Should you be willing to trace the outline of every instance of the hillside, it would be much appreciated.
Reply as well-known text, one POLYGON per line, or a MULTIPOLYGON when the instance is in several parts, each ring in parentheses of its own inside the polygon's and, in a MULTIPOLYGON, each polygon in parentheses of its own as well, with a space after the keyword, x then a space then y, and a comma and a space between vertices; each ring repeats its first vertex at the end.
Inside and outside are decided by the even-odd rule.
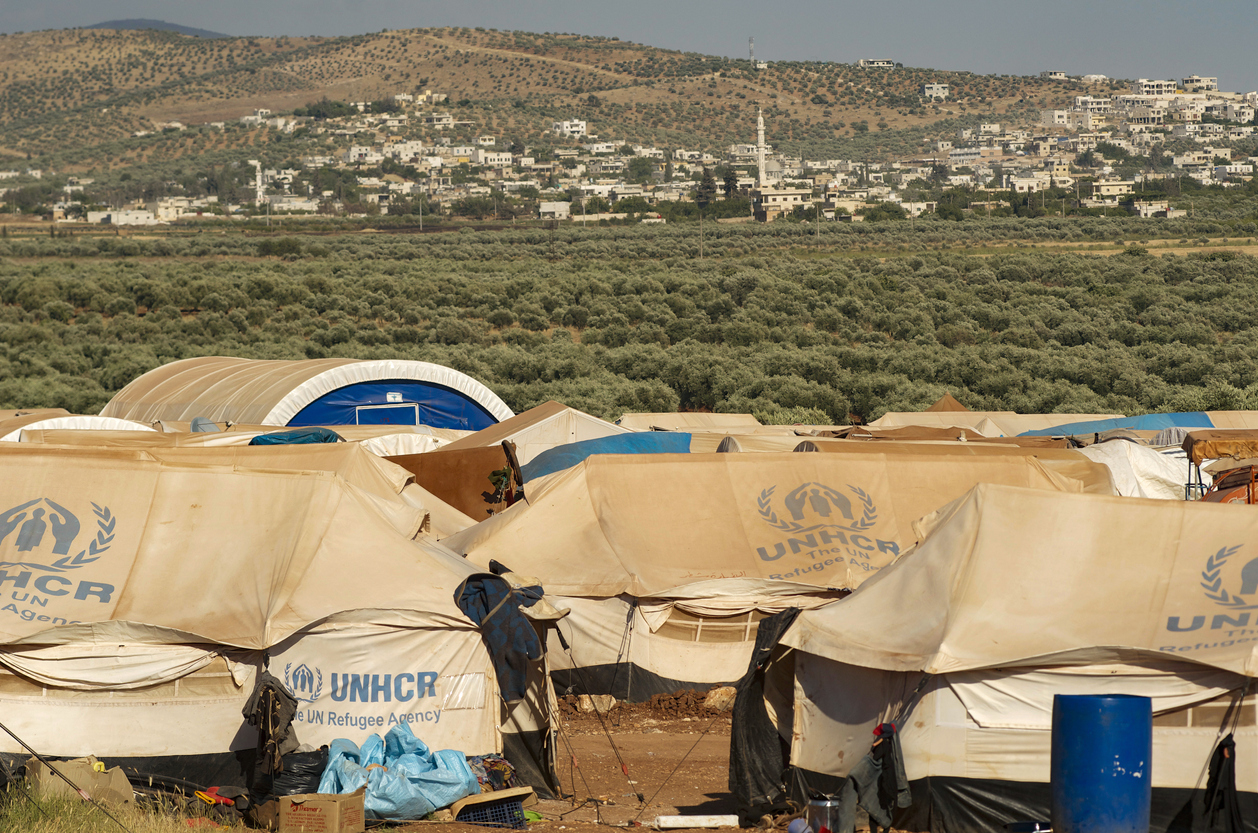
POLYGON ((535 142, 555 118, 585 118, 603 138, 706 149, 750 140, 756 107, 764 107, 776 145, 813 154, 861 153, 864 158, 916 151, 930 133, 984 117, 1027 122, 1040 107, 1060 104, 1082 88, 1074 82, 905 68, 866 71, 851 65, 819 62, 778 62, 758 71, 747 61, 671 51, 604 38, 463 29, 419 29, 340 38, 200 38, 154 30, 75 29, 0 36, 0 155, 30 159, 67 171, 117 167, 258 145, 275 140, 264 131, 227 136, 190 130, 154 149, 131 136, 172 120, 191 126, 235 119, 262 107, 281 113, 319 99, 372 100, 428 88, 447 93, 459 118, 475 122, 475 128, 535 142), (924 105, 916 92, 923 82, 950 83, 953 97, 939 107, 924 105))
POLYGON ((224 34, 154 19, 139 18, 108 21, 85 27, 87 29, 140 30, 147 29, 172 32, 193 37, 214 39, 230 37, 224 34))

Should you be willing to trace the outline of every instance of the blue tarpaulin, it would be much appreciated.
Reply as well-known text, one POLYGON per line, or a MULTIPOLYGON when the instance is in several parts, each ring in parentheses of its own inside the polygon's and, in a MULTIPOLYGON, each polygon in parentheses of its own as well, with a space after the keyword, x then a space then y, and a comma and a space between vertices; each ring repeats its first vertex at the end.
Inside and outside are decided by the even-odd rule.
POLYGON ((525 481, 573 467, 591 455, 600 454, 634 454, 689 453, 691 437, 690 433, 658 432, 654 431, 616 435, 562 445, 545 451, 521 468, 521 473, 525 481))
POLYGON ((434 810, 445 807, 466 796, 479 793, 479 784, 462 751, 446 750, 433 752, 413 734, 407 723, 398 723, 382 738, 376 734, 369 735, 360 748, 348 739, 337 738, 330 744, 328 761, 317 791, 323 794, 349 794, 366 785, 365 808, 368 819, 418 820, 434 810))
MULTIPOLYGON (((1143 430, 1159 431, 1174 427, 1193 428, 1214 428, 1213 422, 1205 412, 1183 412, 1177 413, 1148 414, 1139 416, 1079 422, 1067 422, 1051 428, 1024 432, 1018 436, 1067 436, 1097 433, 1118 429, 1143 430)), ((1069 415, 1063 415, 1064 420, 1069 415)))
POLYGON ((321 427, 315 427, 257 435, 250 440, 249 445, 254 446, 261 446, 295 444, 307 444, 334 443, 343 441, 339 435, 330 429, 321 427))

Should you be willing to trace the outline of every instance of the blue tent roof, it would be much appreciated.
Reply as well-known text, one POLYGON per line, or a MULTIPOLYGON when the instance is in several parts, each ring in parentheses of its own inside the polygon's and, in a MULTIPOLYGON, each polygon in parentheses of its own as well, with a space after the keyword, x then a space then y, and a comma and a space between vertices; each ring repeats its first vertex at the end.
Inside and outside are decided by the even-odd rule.
POLYGON ((525 482, 545 475, 573 467, 591 455, 600 454, 634 454, 689 453, 691 437, 690 433, 658 432, 642 432, 616 435, 561 445, 543 452, 520 469, 525 482))
POLYGON ((1196 428, 1214 428, 1213 422, 1205 412, 1171 413, 1149 414, 1139 416, 1069 423, 1065 423, 1051 428, 1024 432, 1018 436, 1065 436, 1103 432, 1116 429, 1147 430, 1158 431, 1173 427, 1196 428))

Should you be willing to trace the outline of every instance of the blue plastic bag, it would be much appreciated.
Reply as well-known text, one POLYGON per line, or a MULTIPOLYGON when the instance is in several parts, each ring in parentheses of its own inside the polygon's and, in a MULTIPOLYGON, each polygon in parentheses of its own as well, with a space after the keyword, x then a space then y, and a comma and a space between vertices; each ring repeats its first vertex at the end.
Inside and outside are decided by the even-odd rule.
POLYGON ((365 811, 370 819, 417 820, 436 809, 446 807, 465 797, 479 792, 479 785, 463 754, 454 750, 443 750, 433 753, 411 730, 407 724, 397 724, 382 738, 375 734, 368 736, 360 747, 346 739, 335 739, 330 746, 328 763, 319 786, 319 792, 326 794, 348 794, 366 784, 365 811), (373 764, 382 765, 369 770, 373 764))

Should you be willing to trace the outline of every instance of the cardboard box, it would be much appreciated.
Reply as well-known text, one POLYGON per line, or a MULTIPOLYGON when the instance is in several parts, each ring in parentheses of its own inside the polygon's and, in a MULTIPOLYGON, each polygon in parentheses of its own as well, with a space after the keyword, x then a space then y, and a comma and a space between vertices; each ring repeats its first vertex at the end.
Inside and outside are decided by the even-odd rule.
POLYGON ((278 833, 364 833, 364 808, 365 786, 354 793, 342 795, 306 794, 279 797, 278 833))
MULTIPOLYGON (((93 800, 117 805, 133 802, 135 793, 121 768, 115 767, 106 771, 93 756, 69 761, 53 761, 53 766, 79 788, 87 792, 93 800)), ((27 764, 27 776, 33 793, 40 797, 78 797, 73 789, 41 762, 32 757, 27 764)))

